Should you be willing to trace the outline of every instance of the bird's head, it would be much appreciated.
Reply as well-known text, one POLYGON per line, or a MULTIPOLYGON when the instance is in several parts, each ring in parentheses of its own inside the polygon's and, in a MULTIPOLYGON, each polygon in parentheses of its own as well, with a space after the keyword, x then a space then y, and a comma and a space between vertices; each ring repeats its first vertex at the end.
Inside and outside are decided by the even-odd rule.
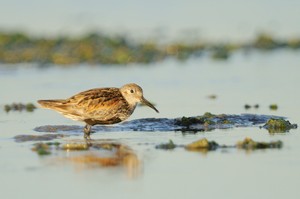
POLYGON ((153 109, 158 113, 160 112, 155 108, 153 104, 152 104, 147 100, 145 99, 143 95, 143 91, 141 87, 136 84, 132 83, 124 85, 120 88, 120 92, 121 92, 123 96, 130 105, 134 106, 138 103, 141 103, 146 105, 153 109))

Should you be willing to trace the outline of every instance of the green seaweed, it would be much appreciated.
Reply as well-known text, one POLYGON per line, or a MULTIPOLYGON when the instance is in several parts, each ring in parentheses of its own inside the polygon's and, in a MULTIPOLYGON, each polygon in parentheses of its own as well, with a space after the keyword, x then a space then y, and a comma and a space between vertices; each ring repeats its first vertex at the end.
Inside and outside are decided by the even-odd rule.
POLYGON ((217 95, 213 94, 209 95, 206 97, 210 99, 213 100, 217 99, 217 95))
POLYGON ((245 104, 244 107, 246 110, 250 109, 252 106, 248 104, 245 104))
POLYGON ((259 104, 256 104, 252 106, 253 105, 245 104, 244 107, 246 110, 253 108, 252 107, 256 109, 260 108, 259 107, 259 104))
POLYGON ((278 105, 276 104, 272 104, 268 107, 272 110, 277 110, 278 109, 278 105))
POLYGON ((29 112, 33 112, 36 108, 36 106, 32 103, 27 103, 25 106, 26 111, 29 112))
POLYGON ((300 39, 294 38, 290 39, 289 39, 287 43, 288 47, 292 49, 299 49, 300 47, 300 39))
POLYGON ((219 144, 214 141, 209 141, 205 138, 198 140, 187 145, 185 147, 186 150, 195 151, 201 150, 205 150, 209 151, 212 150, 216 150, 219 146, 219 144))
POLYGON ((282 148, 283 144, 282 141, 278 140, 280 141, 266 142, 257 142, 253 140, 250 138, 246 138, 242 141, 239 141, 236 146, 240 149, 252 150, 261 149, 275 148, 279 149, 282 148))
POLYGON ((163 143, 155 146, 157 147, 154 148, 158 149, 171 150, 175 148, 176 148, 176 146, 173 142, 172 140, 168 140, 170 141, 167 143, 163 143))
POLYGON ((227 46, 219 46, 213 50, 212 55, 211 54, 212 59, 217 60, 227 60, 229 57, 230 56, 230 52, 228 48, 225 47, 227 46))
POLYGON ((233 124, 230 120, 226 119, 225 119, 220 122, 223 124, 233 124))
POLYGON ((227 119, 226 115, 222 114, 218 115, 213 114, 209 112, 207 112, 202 115, 203 116, 191 117, 183 117, 179 119, 176 119, 175 122, 176 125, 184 126, 188 128, 192 125, 198 124, 203 126, 206 127, 218 124, 232 124, 232 122, 228 119, 227 119))
POLYGON ((45 155, 50 155, 51 153, 50 147, 47 143, 43 143, 42 142, 34 144, 34 147, 31 149, 36 152, 37 152, 37 154, 42 156, 45 155))
POLYGON ((211 121, 210 119, 216 115, 214 115, 212 114, 207 112, 207 114, 206 112, 203 116, 191 117, 187 117, 183 116, 181 119, 177 119, 175 122, 176 125, 187 126, 187 127, 193 124, 200 124, 204 125, 205 121, 208 125, 211 121))
MULTIPOLYGON (((203 138, 183 146, 186 150, 191 151, 196 151, 203 152, 205 153, 209 151, 213 151, 219 149, 235 148, 240 149, 250 150, 267 149, 278 149, 282 148, 283 144, 283 142, 279 140, 278 141, 264 142, 259 142, 255 141, 250 138, 246 138, 242 141, 236 142, 238 143, 234 146, 224 145, 219 145, 217 142, 213 141, 209 141, 205 138, 203 138)), ((172 142, 170 139, 169 143, 164 143, 156 146, 155 148, 158 149, 163 149, 167 150, 176 148, 177 147, 182 147, 182 145, 177 145, 172 142)))
POLYGON ((14 103, 10 104, 6 104, 4 107, 5 112, 7 112, 7 113, 11 111, 22 111, 24 110, 28 112, 33 112, 36 108, 36 106, 32 103, 22 104, 24 103, 14 103))
POLYGON ((5 105, 4 108, 5 112, 9 112, 11 110, 11 106, 9 105, 5 105))
POLYGON ((117 36, 106 35, 99 32, 92 32, 78 37, 60 36, 48 38, 46 37, 36 37, 17 32, 0 32, 0 63, 38 63, 40 66, 51 65, 69 66, 83 63, 94 64, 121 65, 125 66, 131 63, 151 63, 163 60, 170 57, 176 58, 181 61, 185 61, 192 56, 197 56, 210 53, 211 58, 217 60, 227 60, 234 51, 242 50, 257 49, 267 51, 281 48, 300 49, 300 38, 275 39, 272 35, 264 33, 258 35, 254 41, 241 43, 240 42, 222 43, 211 43, 207 41, 200 41, 191 43, 183 42, 175 42, 162 45, 160 42, 154 40, 148 41, 138 42, 121 35, 117 36))
POLYGON ((209 112, 205 112, 203 116, 201 117, 209 119, 212 118, 216 117, 216 115, 209 112))
POLYGON ((57 146, 57 147, 62 143, 58 142, 47 142, 46 144, 50 146, 57 146))
POLYGON ((258 35, 253 45, 257 48, 266 50, 273 49, 277 47, 277 43, 273 37, 272 36, 265 33, 261 33, 263 34, 258 35))
POLYGON ((197 118, 193 117, 184 117, 186 116, 182 117, 181 119, 177 119, 175 123, 176 125, 187 126, 187 127, 191 125, 196 123, 198 120, 197 118))
POLYGON ((297 128, 297 124, 291 124, 288 120, 280 119, 278 119, 272 118, 268 120, 262 127, 266 129, 271 133, 282 133, 287 132, 292 129, 296 129, 297 128))

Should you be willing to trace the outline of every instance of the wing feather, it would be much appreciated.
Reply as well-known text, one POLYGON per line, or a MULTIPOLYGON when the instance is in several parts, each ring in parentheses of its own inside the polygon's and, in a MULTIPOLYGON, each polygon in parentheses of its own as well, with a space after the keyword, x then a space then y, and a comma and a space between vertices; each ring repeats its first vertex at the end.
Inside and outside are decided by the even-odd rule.
POLYGON ((61 113, 67 117, 75 120, 79 120, 84 121, 91 124, 110 124, 119 122, 127 118, 133 111, 135 107, 130 107, 126 100, 123 97, 121 93, 118 88, 97 88, 81 92, 65 100, 40 100, 39 103, 42 101, 47 101, 47 107, 45 106, 43 107, 55 110, 61 113))

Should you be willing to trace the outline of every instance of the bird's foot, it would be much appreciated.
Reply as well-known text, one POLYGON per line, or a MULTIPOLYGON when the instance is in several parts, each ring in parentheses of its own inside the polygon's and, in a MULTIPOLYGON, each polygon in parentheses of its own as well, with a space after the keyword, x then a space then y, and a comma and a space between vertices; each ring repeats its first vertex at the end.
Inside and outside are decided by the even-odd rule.
POLYGON ((84 139, 87 140, 91 140, 90 133, 86 134, 88 133, 84 133, 84 139))
POLYGON ((92 139, 90 138, 85 138, 85 142, 88 147, 90 147, 94 144, 92 144, 92 139))
POLYGON ((84 130, 84 136, 85 140, 91 140, 90 136, 91 132, 91 126, 87 124, 84 128, 83 132, 84 130))

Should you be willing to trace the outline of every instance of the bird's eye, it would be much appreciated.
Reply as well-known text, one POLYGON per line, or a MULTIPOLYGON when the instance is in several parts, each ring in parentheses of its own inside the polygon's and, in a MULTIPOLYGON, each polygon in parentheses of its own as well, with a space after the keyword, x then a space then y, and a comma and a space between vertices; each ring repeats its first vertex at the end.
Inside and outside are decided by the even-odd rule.
POLYGON ((129 91, 132 93, 134 93, 134 90, 132 89, 129 91))

